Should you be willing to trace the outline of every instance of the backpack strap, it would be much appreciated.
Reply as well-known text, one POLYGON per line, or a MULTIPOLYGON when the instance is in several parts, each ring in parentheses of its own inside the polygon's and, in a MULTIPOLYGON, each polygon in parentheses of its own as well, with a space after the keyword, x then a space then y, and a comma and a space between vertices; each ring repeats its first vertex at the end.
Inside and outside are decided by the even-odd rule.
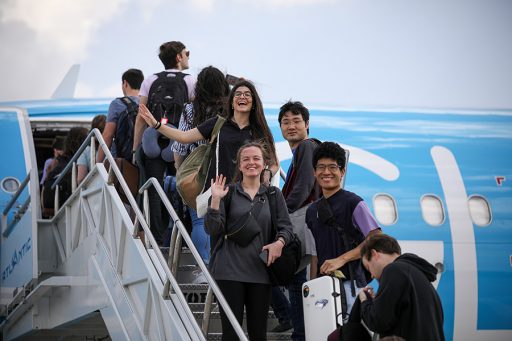
POLYGON ((210 140, 210 144, 212 144, 217 138, 218 134, 220 131, 226 120, 225 118, 221 116, 217 116, 217 120, 211 134, 210 140))
MULTIPOLYGON (((349 247, 351 245, 347 239, 347 233, 344 233, 343 227, 337 221, 335 216, 332 211, 332 209, 329 203, 325 197, 321 197, 319 204, 322 204, 324 209, 328 216, 326 222, 329 226, 336 228, 338 232, 342 237, 342 239, 346 252, 350 251, 349 247)), ((355 286, 354 284, 355 278, 353 266, 353 261, 348 262, 348 263, 351 286, 351 293, 354 298, 355 296, 355 286)))
MULTIPOLYGON (((229 210, 231 202, 232 195, 233 195, 234 186, 235 185, 232 184, 228 185, 229 190, 227 194, 226 195, 222 200, 224 202, 225 216, 224 232, 223 235, 219 236, 215 245, 209 254, 213 257, 213 256, 222 246, 224 242, 225 237, 227 234, 227 224, 226 224, 228 213, 229 215, 229 210)), ((210 259, 210 265, 213 264, 211 257, 210 259)))
POLYGON ((233 195, 233 191, 235 190, 235 185, 233 184, 229 185, 228 186, 228 192, 226 195, 223 199, 225 211, 225 217, 227 217, 229 213, 232 195, 233 195))
MULTIPOLYGON (((222 116, 217 116, 217 120, 213 129, 208 146, 209 150, 208 153, 208 157, 205 162, 208 162, 206 166, 201 167, 201 172, 202 176, 206 177, 209 172, 211 165, 213 155, 213 151, 211 147, 213 143, 219 137, 220 130, 225 122, 225 118, 221 117, 222 116)), ((219 163, 218 157, 219 145, 217 142, 215 151, 216 155, 216 175, 218 175, 218 161, 219 163)))
POLYGON ((276 191, 276 187, 274 186, 269 186, 266 193, 269 201, 269 204, 271 216, 271 224, 272 222, 271 235, 270 233, 271 238, 270 242, 272 242, 275 237, 277 233, 277 204, 276 191))
POLYGON ((129 97, 128 96, 124 96, 119 98, 127 108, 127 111, 130 112, 130 111, 137 112, 138 110, 134 109, 139 105, 129 97))

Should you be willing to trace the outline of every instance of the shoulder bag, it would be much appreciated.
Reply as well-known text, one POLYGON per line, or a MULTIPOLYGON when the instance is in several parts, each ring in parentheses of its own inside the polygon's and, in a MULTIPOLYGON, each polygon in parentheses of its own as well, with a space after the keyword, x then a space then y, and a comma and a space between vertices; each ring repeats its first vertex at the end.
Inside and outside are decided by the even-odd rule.
MULTIPOLYGON (((184 202, 190 207, 197 210, 196 200, 199 194, 203 192, 207 178, 212 156, 212 145, 218 138, 219 133, 225 121, 225 118, 218 116, 217 120, 212 132, 210 140, 206 143, 194 149, 191 154, 187 156, 185 160, 179 168, 177 172, 177 189, 184 202)), ((211 195, 211 191, 206 191, 210 193, 208 194, 206 200, 202 200, 202 202, 206 201, 206 208, 207 206, 208 199, 211 195)), ((218 142, 217 144, 217 154, 218 152, 218 142)))

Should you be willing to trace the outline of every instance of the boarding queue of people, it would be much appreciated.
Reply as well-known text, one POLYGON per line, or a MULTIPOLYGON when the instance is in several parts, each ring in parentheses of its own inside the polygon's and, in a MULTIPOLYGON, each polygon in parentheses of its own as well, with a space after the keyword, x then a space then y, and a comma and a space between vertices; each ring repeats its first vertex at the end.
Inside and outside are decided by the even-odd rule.
MULTIPOLYGON (((310 136, 310 111, 300 102, 291 100, 280 107, 278 121, 282 136, 288 143, 293 155, 282 190, 277 189, 270 195, 270 179, 279 175, 279 163, 273 137, 265 116, 261 99, 254 84, 246 79, 238 79, 230 85, 221 71, 212 66, 204 67, 197 77, 186 72, 189 67, 190 52, 182 42, 174 41, 161 44, 158 54, 165 70, 143 78, 141 70, 131 69, 122 75, 123 96, 112 101, 102 135, 113 154, 129 160, 138 166, 142 182, 151 177, 157 178, 163 186, 167 178, 172 182, 178 168, 195 148, 211 140, 220 117, 226 119, 216 135, 205 188, 212 191, 206 215, 200 218, 192 207, 183 208, 191 220, 191 238, 226 299, 238 322, 242 323, 245 311, 247 319, 247 332, 250 340, 267 340, 267 314, 272 306, 279 323, 268 332, 281 333, 292 329, 292 340, 306 340, 301 287, 306 281, 322 276, 343 276, 342 284, 347 314, 357 302, 357 320, 363 321, 367 329, 386 339, 423 340, 443 340, 443 313, 439 298, 431 283, 435 278, 435 268, 416 255, 402 253, 395 239, 384 234, 368 206, 360 196, 342 188, 346 167, 346 151, 335 142, 323 142, 310 136), (275 285, 270 268, 295 237, 300 241, 300 263, 291 281, 283 286, 275 285), (380 287, 375 293, 368 283, 372 279, 379 281, 380 287), (127 146, 132 149, 123 153, 127 146)), ((150 190, 150 229, 158 244, 168 243, 168 219, 157 192, 150 190)), ((238 340, 237 336, 224 311, 220 308, 223 334, 221 340, 238 340)), ((56 157, 55 164, 71 156, 67 146, 63 154, 56 157)), ((101 162, 105 156, 100 150, 96 161, 101 162)), ((196 283, 206 282, 199 274, 196 283)), ((340 328, 340 339, 347 340, 340 328)))

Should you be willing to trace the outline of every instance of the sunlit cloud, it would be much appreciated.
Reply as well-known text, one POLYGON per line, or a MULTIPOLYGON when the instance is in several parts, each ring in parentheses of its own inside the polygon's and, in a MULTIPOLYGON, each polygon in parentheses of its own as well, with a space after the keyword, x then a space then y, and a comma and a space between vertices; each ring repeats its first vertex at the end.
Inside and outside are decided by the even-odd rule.
POLYGON ((108 1, 98 0, 79 1, 53 0, 38 1, 34 0, 17 0, 5 2, 3 10, 2 23, 18 22, 25 25, 35 33, 38 41, 47 44, 49 48, 56 48, 62 53, 78 56, 86 51, 93 35, 100 25, 109 20, 118 12, 122 4, 129 0, 112 0, 108 1))
POLYGON ((332 3, 335 3, 340 0, 260 0, 256 1, 250 0, 233 0, 236 2, 244 2, 249 3, 252 5, 256 5, 262 7, 266 7, 281 8, 290 7, 303 6, 316 5, 332 3))
POLYGON ((191 0, 191 3, 194 7, 195 8, 202 11, 210 11, 214 8, 216 1, 217 0, 191 0))
MULTIPOLYGON (((0 87, 0 99, 7 100, 45 98, 49 97, 71 65, 85 61, 89 53, 89 49, 98 30, 116 16, 120 14, 129 0, 112 0, 108 1, 96 0, 78 0, 74 1, 60 0, 4 0, 0 8, 0 45, 4 47, 9 46, 13 48, 3 48, 0 57, 0 72, 5 79, 19 79, 19 82, 4 82, 0 87)), ((77 84, 77 93, 86 96, 93 92, 85 84, 77 84)))

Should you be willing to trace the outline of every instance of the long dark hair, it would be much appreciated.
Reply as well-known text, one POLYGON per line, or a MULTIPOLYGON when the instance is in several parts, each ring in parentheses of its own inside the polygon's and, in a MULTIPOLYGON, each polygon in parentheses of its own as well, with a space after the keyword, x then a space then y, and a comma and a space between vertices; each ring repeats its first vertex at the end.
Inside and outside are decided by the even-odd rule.
POLYGON ((222 111, 229 93, 229 86, 223 73, 218 69, 212 66, 209 66, 202 69, 197 78, 197 82, 195 88, 195 96, 192 103, 193 107, 193 118, 192 125, 196 127, 208 119, 218 114, 222 114, 222 111))
POLYGON ((66 137, 64 145, 64 151, 63 156, 67 158, 71 158, 78 150, 81 145, 87 136, 89 131, 84 127, 72 127, 66 137))
POLYGON ((277 162, 277 158, 275 148, 274 139, 266 120, 263 109, 263 105, 254 85, 249 80, 242 80, 237 83, 232 88, 226 105, 227 119, 232 119, 234 115, 233 101, 235 93, 239 87, 243 86, 248 87, 252 94, 252 106, 249 119, 254 140, 263 140, 268 147, 268 150, 272 163, 277 162))

